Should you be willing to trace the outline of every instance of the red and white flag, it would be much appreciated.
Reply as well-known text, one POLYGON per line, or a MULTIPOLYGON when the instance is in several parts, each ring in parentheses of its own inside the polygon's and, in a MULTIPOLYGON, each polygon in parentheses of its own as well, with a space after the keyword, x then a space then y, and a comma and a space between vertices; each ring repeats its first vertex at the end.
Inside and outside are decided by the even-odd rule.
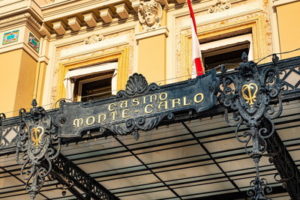
POLYGON ((203 75, 205 72, 205 70, 203 66, 201 53, 200 50, 200 46, 199 41, 197 35, 197 28, 194 14, 192 6, 191 0, 187 0, 188 5, 191 19, 192 21, 192 60, 194 69, 196 70, 197 76, 203 75))

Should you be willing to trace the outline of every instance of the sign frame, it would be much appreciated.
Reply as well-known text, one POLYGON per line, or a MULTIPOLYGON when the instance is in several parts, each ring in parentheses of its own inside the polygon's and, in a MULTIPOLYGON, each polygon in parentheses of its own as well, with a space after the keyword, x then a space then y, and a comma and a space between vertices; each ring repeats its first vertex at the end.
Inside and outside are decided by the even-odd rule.
POLYGON ((140 74, 133 74, 129 79, 126 86, 126 90, 119 91, 116 96, 106 99, 88 102, 61 102, 59 113, 54 122, 58 127, 60 137, 66 138, 81 137, 83 132, 88 130, 99 129, 102 131, 108 130, 115 134, 120 135, 134 134, 140 130, 147 131, 157 127, 160 122, 165 118, 172 119, 176 113, 187 111, 192 111, 199 113, 208 110, 213 107, 216 103, 217 98, 215 94, 218 87, 218 80, 214 69, 204 75, 199 77, 178 83, 171 84, 160 86, 154 83, 149 85, 145 78, 140 74))

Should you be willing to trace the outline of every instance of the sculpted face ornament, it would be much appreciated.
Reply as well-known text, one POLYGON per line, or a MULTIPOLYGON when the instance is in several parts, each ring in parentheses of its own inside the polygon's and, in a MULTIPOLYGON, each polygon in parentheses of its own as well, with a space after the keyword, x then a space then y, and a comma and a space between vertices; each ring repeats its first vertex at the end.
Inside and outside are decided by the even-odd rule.
POLYGON ((138 10, 138 16, 139 20, 142 25, 144 30, 152 30, 157 28, 160 26, 160 22, 162 15, 162 8, 160 4, 154 0, 150 0, 152 1, 145 2, 141 2, 141 3, 138 10))
POLYGON ((242 91, 241 89, 242 95, 242 96, 247 103, 251 106, 253 105, 256 100, 256 96, 258 91, 258 87, 256 83, 250 83, 248 84, 244 84, 242 87, 242 91))

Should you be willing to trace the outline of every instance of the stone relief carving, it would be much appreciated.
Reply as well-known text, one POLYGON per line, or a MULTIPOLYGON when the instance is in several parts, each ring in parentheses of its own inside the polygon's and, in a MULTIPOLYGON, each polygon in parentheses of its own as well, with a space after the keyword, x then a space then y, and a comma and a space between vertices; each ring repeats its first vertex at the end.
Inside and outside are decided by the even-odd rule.
POLYGON ((154 0, 151 0, 146 2, 142 1, 138 9, 138 16, 139 20, 143 27, 143 29, 147 31, 155 29, 159 27, 160 25, 161 20, 162 16, 162 7, 159 3, 154 0))
POLYGON ((231 7, 231 3, 227 0, 216 0, 214 4, 208 9, 208 13, 214 13, 223 11, 230 8, 231 7))
POLYGON ((103 40, 104 38, 104 36, 102 35, 93 35, 84 40, 84 44, 91 44, 99 42, 103 40))

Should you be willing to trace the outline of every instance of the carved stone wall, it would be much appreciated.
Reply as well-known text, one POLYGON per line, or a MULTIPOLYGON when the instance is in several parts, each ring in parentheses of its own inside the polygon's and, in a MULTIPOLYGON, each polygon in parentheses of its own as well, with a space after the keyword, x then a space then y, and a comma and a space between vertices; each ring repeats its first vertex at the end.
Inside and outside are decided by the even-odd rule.
MULTIPOLYGON (((86 34, 79 35, 64 39, 51 41, 52 50, 50 53, 50 57, 57 59, 51 59, 49 63, 45 88, 49 88, 52 92, 48 93, 44 93, 44 100, 47 95, 48 102, 43 104, 51 104, 53 108, 57 100, 64 97, 64 92, 63 78, 65 75, 67 68, 77 68, 99 64, 105 62, 114 61, 118 61, 119 65, 122 69, 120 72, 118 69, 118 73, 126 73, 121 76, 127 78, 127 74, 132 72, 133 59, 130 55, 134 48, 133 33, 132 27, 128 28, 130 29, 119 32, 108 30, 103 30, 93 31, 86 34)), ((118 88, 121 89, 121 85, 127 80, 124 78, 118 80, 118 88)))

